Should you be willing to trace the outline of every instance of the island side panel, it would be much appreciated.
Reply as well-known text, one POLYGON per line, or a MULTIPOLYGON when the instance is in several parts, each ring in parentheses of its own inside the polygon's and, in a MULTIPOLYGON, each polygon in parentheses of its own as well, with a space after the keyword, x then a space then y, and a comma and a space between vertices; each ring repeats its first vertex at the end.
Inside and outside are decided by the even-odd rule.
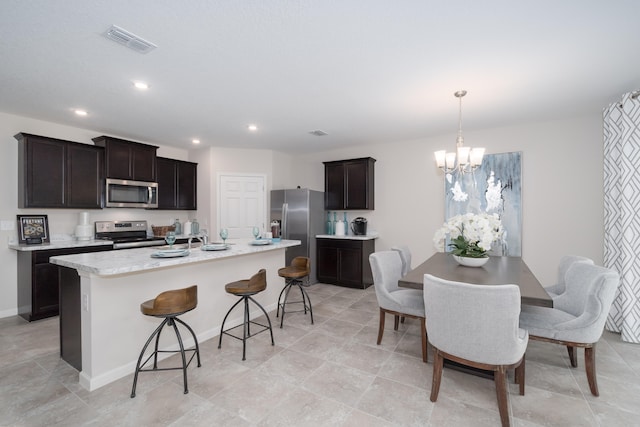
POLYGON ((60 351, 60 357, 80 372, 82 369, 81 328, 81 292, 80 277, 75 269, 58 266, 59 276, 59 293, 60 351))
MULTIPOLYGON (((277 270, 285 265, 285 249, 269 251, 157 269, 149 271, 111 276, 103 276, 81 273, 81 298, 87 295, 88 310, 81 310, 82 326, 82 371, 80 375, 80 385, 91 391, 134 372, 136 362, 140 351, 147 338, 159 324, 161 319, 143 315, 140 311, 140 304, 167 290, 184 288, 193 285, 198 285, 198 307, 180 317, 193 328, 200 343, 218 335, 223 318, 229 308, 237 301, 239 297, 227 294, 224 288, 226 283, 249 278, 263 267, 267 272, 267 289, 253 297, 269 311, 275 309, 279 293, 284 285, 283 279, 278 276, 277 270)), ((238 308, 229 318, 225 327, 239 325, 243 319, 243 312, 238 308)), ((160 348, 166 348, 175 344, 175 334, 162 334, 160 348)), ((252 308, 252 317, 258 317, 261 313, 252 308)), ((184 336, 185 345, 192 345, 192 340, 184 336)), ((264 344, 257 340, 254 345, 264 344)))

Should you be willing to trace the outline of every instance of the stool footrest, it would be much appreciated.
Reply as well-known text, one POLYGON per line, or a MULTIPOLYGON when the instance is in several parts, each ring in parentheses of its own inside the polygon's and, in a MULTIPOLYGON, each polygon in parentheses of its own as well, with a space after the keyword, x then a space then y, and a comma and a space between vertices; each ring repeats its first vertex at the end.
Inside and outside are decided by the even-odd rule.
MULTIPOLYGON (((156 353, 181 353, 181 350, 159 350, 156 352, 151 353, 147 359, 143 362, 138 370, 140 372, 162 371, 171 370, 181 370, 185 368, 183 366, 164 368, 155 367, 153 368, 145 368, 146 365, 156 353)), ((196 355, 197 350, 195 347, 188 349, 184 349, 184 352, 193 352, 187 362, 185 367, 188 367, 193 359, 196 355)))
MULTIPOLYGON (((256 332, 252 331, 248 334, 246 338, 249 338, 254 336, 260 333, 270 329, 270 327, 266 325, 253 321, 250 320, 249 323, 259 326, 263 328, 261 329, 256 332)), ((234 327, 229 328, 221 332, 224 334, 230 336, 239 340, 244 340, 245 338, 237 336, 229 332, 230 331, 237 328, 244 327, 244 324, 241 324, 234 327)))

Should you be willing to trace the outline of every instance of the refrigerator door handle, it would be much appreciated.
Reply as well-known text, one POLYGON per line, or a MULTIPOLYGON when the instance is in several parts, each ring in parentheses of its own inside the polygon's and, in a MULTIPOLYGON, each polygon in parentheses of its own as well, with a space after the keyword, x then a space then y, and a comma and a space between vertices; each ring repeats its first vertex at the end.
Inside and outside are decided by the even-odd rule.
POLYGON ((288 216, 288 203, 283 203, 282 210, 282 218, 281 231, 281 235, 283 239, 288 239, 289 237, 287 232, 288 216))

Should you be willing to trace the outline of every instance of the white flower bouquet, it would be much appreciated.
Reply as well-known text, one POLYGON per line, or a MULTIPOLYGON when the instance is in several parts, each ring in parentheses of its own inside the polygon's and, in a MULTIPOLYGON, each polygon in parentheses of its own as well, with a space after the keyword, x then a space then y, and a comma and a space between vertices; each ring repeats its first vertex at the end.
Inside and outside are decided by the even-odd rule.
POLYGON ((444 251, 444 246, 447 236, 451 240, 448 246, 452 249, 450 253, 457 256, 475 258, 485 258, 494 241, 501 240, 504 232, 500 218, 497 214, 490 214, 484 213, 478 214, 469 213, 455 216, 444 223, 442 227, 436 231, 433 239, 435 247, 440 251, 444 251))

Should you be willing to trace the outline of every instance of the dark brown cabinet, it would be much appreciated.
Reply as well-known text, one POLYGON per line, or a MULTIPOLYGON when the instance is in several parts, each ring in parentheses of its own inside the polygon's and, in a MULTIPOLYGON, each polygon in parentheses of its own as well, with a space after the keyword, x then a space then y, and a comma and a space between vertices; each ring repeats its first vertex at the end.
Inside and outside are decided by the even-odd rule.
POLYGON ((18 251, 18 269, 17 273, 18 285, 18 314, 29 321, 37 320, 58 315, 59 309, 59 271, 57 266, 49 263, 49 258, 55 256, 113 250, 113 245, 103 245, 87 247, 28 251, 18 251))
POLYGON ((20 133, 14 136, 19 142, 18 161, 18 208, 68 208, 99 209, 103 207, 104 150, 100 147, 24 133, 20 133))
POLYGON ((105 148, 105 159, 106 177, 111 178, 129 180, 152 182, 156 182, 156 152, 158 147, 120 139, 106 136, 101 136, 92 139, 96 145, 105 148))
POLYGON ((158 206, 158 209, 173 210, 197 210, 197 164, 195 163, 172 159, 157 157, 158 206))
POLYGON ((351 159, 347 160, 324 162, 325 168, 325 209, 330 210, 374 210, 374 171, 375 159, 368 157, 367 158, 351 159))
POLYGON ((369 255, 375 251, 375 240, 371 239, 367 240, 339 239, 331 238, 317 238, 317 274, 319 282, 363 289, 373 284, 373 278, 369 262, 369 255))

